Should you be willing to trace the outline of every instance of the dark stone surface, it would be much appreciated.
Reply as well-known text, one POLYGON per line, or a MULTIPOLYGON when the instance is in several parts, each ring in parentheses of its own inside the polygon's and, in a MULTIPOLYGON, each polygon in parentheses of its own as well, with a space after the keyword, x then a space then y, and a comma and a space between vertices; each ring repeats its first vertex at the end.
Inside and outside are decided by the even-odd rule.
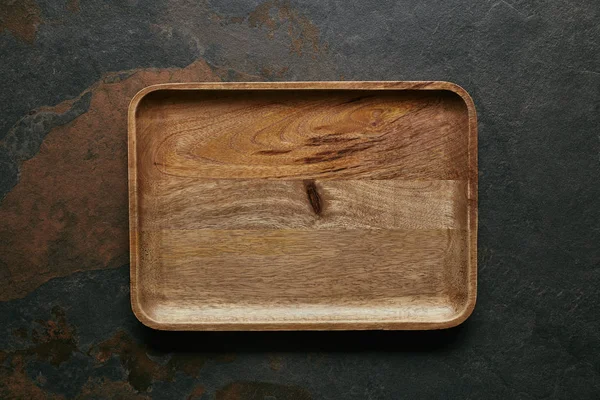
POLYGON ((0 339, 0 398, 255 398, 259 399, 516 398, 600 398, 600 163, 600 27, 597 1, 507 1, 487 2, 431 1, 208 1, 4 0, 0 5, 0 105, 0 339), (164 333, 149 330, 136 321, 129 306, 126 258, 126 104, 135 91, 150 83, 193 80, 451 80, 466 88, 475 100, 479 119, 480 212, 478 304, 472 317, 458 328, 440 332, 164 333))

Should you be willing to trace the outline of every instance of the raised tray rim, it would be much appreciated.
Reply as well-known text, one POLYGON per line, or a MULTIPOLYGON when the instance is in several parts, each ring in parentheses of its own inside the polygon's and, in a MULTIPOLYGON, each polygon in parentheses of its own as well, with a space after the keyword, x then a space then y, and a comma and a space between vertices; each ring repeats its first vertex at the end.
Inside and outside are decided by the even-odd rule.
POLYGON ((130 272, 130 295, 132 310, 137 319, 146 326, 158 330, 200 331, 282 331, 305 330, 431 330, 455 327, 465 321, 473 312, 477 297, 477 238, 478 216, 478 129, 476 109, 473 100, 466 90, 454 83, 445 81, 296 81, 292 82, 204 82, 155 84, 141 89, 131 100, 128 110, 128 182, 129 216, 130 272), (238 322, 224 323, 190 322, 180 323, 164 322, 151 318, 142 307, 138 294, 137 270, 139 249, 138 242, 137 170, 136 147, 136 113, 141 100, 150 93, 163 90, 292 90, 425 90, 450 91, 461 97, 467 107, 468 117, 468 225, 467 299, 465 307, 448 320, 427 322, 389 320, 375 321, 314 321, 292 322, 238 322))

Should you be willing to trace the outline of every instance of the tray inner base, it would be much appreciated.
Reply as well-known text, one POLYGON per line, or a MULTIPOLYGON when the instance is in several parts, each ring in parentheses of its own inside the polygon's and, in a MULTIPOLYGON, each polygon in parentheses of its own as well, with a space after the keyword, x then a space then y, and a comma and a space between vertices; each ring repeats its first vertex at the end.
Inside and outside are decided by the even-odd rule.
POLYGON ((467 300, 468 228, 468 115, 463 99, 450 91, 258 90, 215 91, 211 90, 165 91, 150 92, 139 104, 136 116, 138 227, 137 299, 147 317, 164 324, 220 324, 353 322, 426 322, 450 320, 464 309, 467 300))

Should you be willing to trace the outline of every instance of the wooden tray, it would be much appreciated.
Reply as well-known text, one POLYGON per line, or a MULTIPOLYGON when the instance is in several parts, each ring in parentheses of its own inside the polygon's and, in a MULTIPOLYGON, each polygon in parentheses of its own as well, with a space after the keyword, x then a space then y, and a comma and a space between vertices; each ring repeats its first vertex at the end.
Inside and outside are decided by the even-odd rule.
POLYGON ((458 325, 472 313, 476 296, 477 168, 477 124, 473 102, 463 89, 448 82, 300 82, 292 83, 206 83, 157 85, 144 89, 133 98, 129 111, 129 181, 132 308, 141 322, 153 328, 169 330, 310 330, 355 329, 438 329, 458 325))

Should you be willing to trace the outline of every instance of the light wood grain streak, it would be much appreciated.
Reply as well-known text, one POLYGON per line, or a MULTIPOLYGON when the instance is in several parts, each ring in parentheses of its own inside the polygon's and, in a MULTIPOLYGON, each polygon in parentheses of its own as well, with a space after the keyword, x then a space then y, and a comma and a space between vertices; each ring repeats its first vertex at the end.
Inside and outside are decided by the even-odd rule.
POLYGON ((208 303, 201 305, 190 304, 183 310, 179 302, 164 300, 151 309, 152 317, 178 326, 189 323, 197 324, 201 323, 206 329, 245 330, 254 325, 259 324, 275 330, 281 323, 298 324, 310 329, 321 329, 326 326, 330 329, 359 329, 363 326, 369 326, 373 329, 385 329, 420 323, 426 328, 429 324, 451 318, 457 313, 447 299, 432 298, 414 304, 408 300, 404 303, 387 305, 383 303, 371 304, 363 302, 354 304, 353 302, 335 305, 303 304, 280 306, 276 304, 262 305, 246 305, 242 311, 235 304, 214 306, 208 303), (212 328, 213 323, 218 326, 212 328))
POLYGON ((144 220, 141 229, 302 229, 362 228, 383 229, 410 228, 415 229, 457 229, 466 227, 466 181, 412 181, 378 180, 318 181, 313 184, 321 202, 319 213, 315 213, 307 199, 306 187, 302 181, 244 180, 216 180, 178 179, 174 178, 162 185, 159 192, 152 196, 148 195, 140 211, 149 215, 156 203, 169 207, 169 213, 158 213, 144 220))
POLYGON ((453 255, 449 246, 454 237, 464 237, 465 231, 447 230, 387 230, 383 231, 361 230, 321 230, 315 231, 281 230, 166 230, 158 232, 141 233, 142 244, 160 235, 159 261, 153 264, 155 282, 147 281, 145 287, 160 283, 160 290, 156 295, 196 305, 242 304, 240 314, 246 306, 258 306, 266 302, 273 305, 290 304, 394 304, 398 305, 448 297, 446 269, 450 266, 464 263, 466 259, 448 259, 447 254, 453 255))

